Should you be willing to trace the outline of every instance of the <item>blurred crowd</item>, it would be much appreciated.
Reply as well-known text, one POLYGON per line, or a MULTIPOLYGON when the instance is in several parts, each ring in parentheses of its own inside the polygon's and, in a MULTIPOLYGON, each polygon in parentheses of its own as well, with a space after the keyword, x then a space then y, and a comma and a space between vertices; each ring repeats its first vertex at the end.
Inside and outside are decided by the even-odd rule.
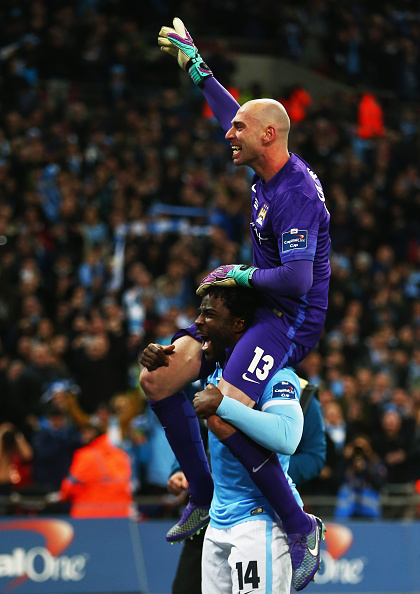
MULTIPOLYGON (((314 494, 337 494, 343 485, 367 484, 378 494, 384 485, 413 483, 420 479, 420 131, 420 14, 414 3, 336 2, 324 0, 273 5, 266 2, 155 2, 100 0, 4 0, 0 12, 0 493, 25 488, 47 493, 58 489, 80 444, 80 431, 88 422, 101 426, 130 456, 136 493, 163 493, 173 459, 138 386, 138 355, 149 341, 167 344, 176 330, 193 322, 198 303, 194 290, 202 276, 220 264, 252 261, 249 221, 249 170, 231 166, 230 150, 200 93, 174 63, 156 50, 156 32, 176 14, 186 21, 219 81, 231 86, 235 67, 228 50, 247 38, 276 54, 312 68, 348 85, 348 91, 311 97, 304 89, 280 89, 267 80, 268 93, 284 102, 293 118, 289 149, 306 159, 322 181, 331 218, 331 290, 325 331, 315 351, 303 361, 298 373, 318 386, 329 443, 327 464, 320 478, 306 488, 314 494), (363 106, 373 108, 379 124, 371 129, 363 124, 363 106), (353 465, 356 454, 364 459, 363 471, 353 465)), ((258 85, 236 91, 240 102, 260 93, 258 85)))

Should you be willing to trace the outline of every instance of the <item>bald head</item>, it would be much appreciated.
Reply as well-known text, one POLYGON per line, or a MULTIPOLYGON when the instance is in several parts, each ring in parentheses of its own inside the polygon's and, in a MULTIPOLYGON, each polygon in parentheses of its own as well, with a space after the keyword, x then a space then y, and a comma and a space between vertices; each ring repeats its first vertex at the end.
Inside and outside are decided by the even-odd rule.
POLYGON ((288 150, 288 138, 290 127, 290 122, 288 114, 282 104, 272 99, 256 99, 247 102, 239 108, 233 120, 231 129, 226 133, 225 138, 230 142, 232 149, 233 161, 235 165, 249 165, 266 183, 276 172, 281 169, 290 157, 288 150))
POLYGON ((263 127, 271 125, 276 128, 277 132, 280 133, 288 134, 290 130, 290 120, 285 108, 281 103, 273 99, 265 98, 261 99, 256 99, 248 101, 240 108, 239 112, 245 113, 259 121, 263 127))

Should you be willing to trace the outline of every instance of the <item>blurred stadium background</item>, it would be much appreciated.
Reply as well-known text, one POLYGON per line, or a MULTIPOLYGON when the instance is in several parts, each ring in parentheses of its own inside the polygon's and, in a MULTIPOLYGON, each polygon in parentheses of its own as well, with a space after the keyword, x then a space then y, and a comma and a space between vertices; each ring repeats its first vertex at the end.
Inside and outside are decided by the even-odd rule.
POLYGON ((223 135, 197 88, 172 60, 159 51, 156 41, 159 29, 177 15, 184 20, 203 56, 219 80, 241 101, 266 95, 283 101, 292 119, 290 149, 308 161, 322 180, 331 217, 332 271, 329 313, 321 342, 298 370, 301 376, 318 385, 328 440, 327 464, 320 477, 302 488, 306 508, 325 517, 329 526, 322 571, 307 592, 420 592, 420 101, 420 10, 415 1, 261 1, 3 0, 0 5, 0 433, 10 438, 0 449, 0 589, 17 593, 142 592, 168 594, 180 549, 165 544, 163 535, 184 502, 166 494, 166 478, 173 460, 138 387, 138 355, 149 341, 167 343, 175 330, 192 322, 197 305, 195 287, 206 271, 226 262, 249 262, 249 171, 233 169, 223 135), (79 442, 79 428, 88 420, 104 425, 115 443, 129 453, 133 471, 132 481, 139 520, 74 520, 54 498, 79 442), (363 432, 372 447, 372 473, 363 479, 374 495, 376 520, 361 510, 357 517, 337 518, 337 501, 348 478, 345 446, 363 432))

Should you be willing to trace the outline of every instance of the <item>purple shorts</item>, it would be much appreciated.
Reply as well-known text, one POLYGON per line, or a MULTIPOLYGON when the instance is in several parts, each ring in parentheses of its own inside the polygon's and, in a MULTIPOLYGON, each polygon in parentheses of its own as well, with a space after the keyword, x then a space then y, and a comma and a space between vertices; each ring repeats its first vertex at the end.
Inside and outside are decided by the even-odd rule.
POLYGON ((248 397, 257 402, 262 394, 267 383, 278 370, 287 366, 294 367, 308 355, 312 348, 294 343, 274 325, 270 321, 258 318, 258 311, 254 322, 237 343, 223 371, 223 378, 228 382, 244 392, 248 397))

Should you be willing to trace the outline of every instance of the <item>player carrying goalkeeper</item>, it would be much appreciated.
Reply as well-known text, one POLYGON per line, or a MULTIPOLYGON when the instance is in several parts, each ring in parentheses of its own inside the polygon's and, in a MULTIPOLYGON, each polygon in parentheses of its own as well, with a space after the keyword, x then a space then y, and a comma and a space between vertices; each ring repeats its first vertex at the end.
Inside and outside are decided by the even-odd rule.
MULTIPOLYGON (((253 407, 260 398, 265 387, 279 368, 296 366, 317 343, 323 330, 327 307, 330 270, 328 255, 330 245, 329 232, 329 216, 321 184, 316 175, 303 159, 288 151, 289 117, 283 106, 273 99, 259 99, 250 101, 241 106, 216 79, 201 57, 190 35, 179 18, 175 18, 172 27, 162 27, 158 40, 161 49, 177 58, 178 63, 202 91, 210 107, 226 133, 225 137, 231 145, 233 164, 250 166, 255 172, 251 187, 252 214, 250 223, 253 246, 253 266, 234 264, 220 266, 203 279, 197 291, 199 295, 210 285, 241 285, 255 288, 261 295, 254 322, 237 344, 225 368, 218 387, 224 396, 217 414, 227 417, 231 398, 253 407)), ((303 511, 294 497, 280 465, 256 465, 251 451, 244 457, 239 430, 231 451, 242 463, 277 513, 289 538, 292 567, 292 583, 296 590, 302 590, 313 577, 319 566, 320 544, 324 528, 321 520, 303 511)), ((167 437, 189 482, 192 498, 180 521, 168 534, 168 541, 181 540, 193 531, 194 517, 203 518, 211 498, 211 486, 203 468, 198 467, 204 462, 190 410, 178 393, 166 398, 154 394, 147 382, 143 383, 152 406, 164 426, 167 437), (197 453, 194 464, 188 459, 193 447, 197 453), (180 417, 188 417, 188 423, 183 425, 180 417), (180 406, 175 406, 178 397, 180 406)), ((203 526, 197 519, 197 531, 203 526)))

